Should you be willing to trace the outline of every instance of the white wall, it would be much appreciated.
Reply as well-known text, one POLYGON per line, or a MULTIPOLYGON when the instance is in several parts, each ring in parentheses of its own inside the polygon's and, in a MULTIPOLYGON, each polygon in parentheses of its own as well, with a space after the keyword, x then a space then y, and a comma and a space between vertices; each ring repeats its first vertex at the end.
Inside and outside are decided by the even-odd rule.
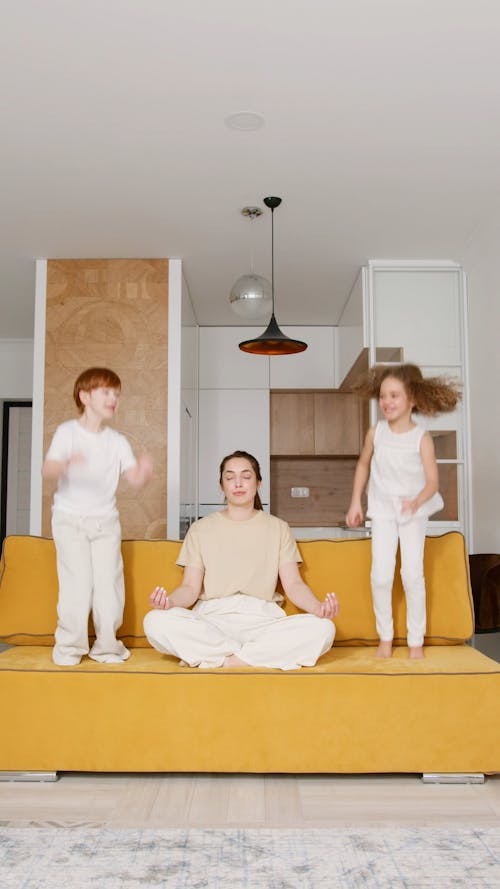
POLYGON ((462 258, 468 282, 469 316, 469 344, 471 439, 472 475, 472 498, 475 552, 500 552, 500 352, 499 345, 500 323, 500 265, 499 256, 500 234, 500 216, 482 229, 474 233, 462 258))
POLYGON ((0 339, 0 399, 5 400, 31 399, 33 392, 33 339, 0 339))
POLYGON ((340 386, 367 342, 365 342, 365 332, 367 328, 367 322, 364 309, 366 285, 365 279, 366 269, 360 269, 339 320, 337 341, 338 345, 337 352, 337 376, 336 385, 340 386))
POLYGON ((167 443, 167 515, 166 538, 175 540, 179 538, 181 487, 181 353, 182 345, 181 338, 182 316, 182 261, 173 258, 169 263, 168 302, 168 372, 167 443))
POLYGON ((183 537, 192 521, 197 518, 198 494, 198 412, 199 390, 198 356, 199 352, 199 330, 193 309, 187 284, 183 275, 182 280, 181 337, 181 388, 180 467, 180 518, 179 535, 183 537))

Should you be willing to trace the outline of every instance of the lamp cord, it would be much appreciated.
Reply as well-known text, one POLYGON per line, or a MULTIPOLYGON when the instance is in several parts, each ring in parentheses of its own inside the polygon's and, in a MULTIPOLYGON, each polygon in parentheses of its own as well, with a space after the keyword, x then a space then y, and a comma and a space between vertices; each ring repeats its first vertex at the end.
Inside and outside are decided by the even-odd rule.
POLYGON ((274 208, 271 208, 272 218, 272 269, 271 282, 272 288, 271 286, 272 292, 272 314, 274 317, 274 208))

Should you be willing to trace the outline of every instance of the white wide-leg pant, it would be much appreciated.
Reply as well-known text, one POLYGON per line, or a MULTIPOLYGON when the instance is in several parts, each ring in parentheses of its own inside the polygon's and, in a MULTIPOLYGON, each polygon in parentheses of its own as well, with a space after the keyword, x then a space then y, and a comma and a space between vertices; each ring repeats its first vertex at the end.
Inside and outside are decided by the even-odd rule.
POLYGON ((190 667, 212 668, 221 666, 225 658, 235 653, 246 665, 291 670, 314 665, 320 656, 331 648, 335 633, 335 626, 331 621, 308 614, 288 616, 278 604, 242 594, 236 594, 228 597, 198 601, 192 610, 176 607, 166 610, 152 610, 146 616, 144 622, 145 633, 152 646, 160 651, 177 657, 190 667))
POLYGON ((121 551, 121 529, 118 515, 100 518, 75 516, 55 510, 52 519, 52 531, 56 548, 59 594, 57 610, 58 618, 53 655, 54 662, 61 665, 73 665, 78 663, 83 655, 89 653, 88 624, 89 614, 92 610, 96 638, 89 657, 102 662, 124 660, 130 655, 122 642, 116 639, 116 633, 123 620, 124 592, 123 565, 121 551))
POLYGON ((406 596, 407 614, 407 641, 409 646, 415 647, 423 645, 426 623, 426 594, 423 567, 423 560, 427 517, 414 517, 400 523, 396 517, 372 517, 372 556, 371 579, 372 591, 377 630, 380 640, 385 641, 393 641, 392 589, 395 570, 395 562, 399 538, 401 557, 401 576, 406 596))

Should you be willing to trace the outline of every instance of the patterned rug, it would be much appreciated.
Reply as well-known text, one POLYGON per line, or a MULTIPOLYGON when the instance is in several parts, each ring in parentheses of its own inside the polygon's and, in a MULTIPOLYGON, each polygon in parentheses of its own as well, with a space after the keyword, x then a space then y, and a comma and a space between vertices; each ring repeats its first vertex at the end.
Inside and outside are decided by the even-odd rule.
POLYGON ((329 889, 447 889, 493 889, 500 886, 500 829, 464 829, 398 828, 278 830, 274 829, 177 829, 155 830, 141 829, 5 828, 0 830, 0 889, 164 889, 329 889))

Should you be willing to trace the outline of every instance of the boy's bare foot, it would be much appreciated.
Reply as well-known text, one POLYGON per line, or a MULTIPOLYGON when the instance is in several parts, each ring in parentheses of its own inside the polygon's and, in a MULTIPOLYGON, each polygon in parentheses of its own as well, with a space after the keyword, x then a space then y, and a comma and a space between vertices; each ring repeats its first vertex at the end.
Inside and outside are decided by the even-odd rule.
POLYGON ((234 654, 226 657, 222 665, 224 667, 247 667, 250 665, 242 661, 234 654))
POLYGON ((376 657, 381 658, 390 658, 392 655, 392 641, 380 641, 376 654, 376 657))
POLYGON ((409 646, 409 659, 420 659, 424 658, 424 653, 423 646, 409 646))

